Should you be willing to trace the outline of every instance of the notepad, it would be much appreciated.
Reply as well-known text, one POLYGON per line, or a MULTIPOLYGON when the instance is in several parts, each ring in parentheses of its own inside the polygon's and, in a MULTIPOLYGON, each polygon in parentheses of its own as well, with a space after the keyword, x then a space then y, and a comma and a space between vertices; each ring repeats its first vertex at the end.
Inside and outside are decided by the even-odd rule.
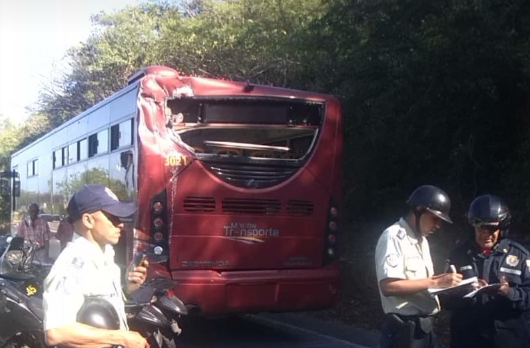
POLYGON ((470 298, 474 297, 477 293, 488 288, 499 287, 501 286, 501 283, 493 283, 495 284, 490 284, 482 287, 478 289, 474 290, 463 296, 465 298, 470 298))
POLYGON ((471 284, 478 281, 477 277, 473 277, 462 280, 459 284, 458 284, 454 286, 441 288, 442 287, 429 288, 428 291, 432 296, 445 292, 450 291, 457 288, 471 284))

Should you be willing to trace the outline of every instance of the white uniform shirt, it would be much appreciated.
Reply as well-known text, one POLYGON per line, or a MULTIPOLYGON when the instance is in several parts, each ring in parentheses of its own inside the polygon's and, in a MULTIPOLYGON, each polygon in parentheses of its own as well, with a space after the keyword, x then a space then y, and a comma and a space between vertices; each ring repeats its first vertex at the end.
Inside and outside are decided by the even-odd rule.
POLYGON ((382 306, 385 313, 395 313, 403 315, 429 315, 437 313, 440 309, 440 307, 437 297, 431 297, 427 290, 421 291, 414 294, 403 296, 384 296, 381 291, 380 286, 380 281, 387 278, 406 279, 422 279, 427 278, 433 275, 433 267, 427 238, 423 237, 418 241, 414 232, 403 218, 396 223, 385 230, 382 234, 377 243, 375 256, 376 272, 382 306))
POLYGON ((95 244, 82 237, 76 237, 73 242, 69 243, 56 260, 49 274, 44 281, 44 292, 43 296, 45 316, 44 321, 44 329, 46 330, 76 323, 77 314, 83 303, 86 296, 98 297, 109 301, 115 308, 120 318, 120 329, 128 329, 124 308, 123 297, 121 289, 121 270, 114 262, 114 251, 112 246, 106 245, 104 252, 95 244))

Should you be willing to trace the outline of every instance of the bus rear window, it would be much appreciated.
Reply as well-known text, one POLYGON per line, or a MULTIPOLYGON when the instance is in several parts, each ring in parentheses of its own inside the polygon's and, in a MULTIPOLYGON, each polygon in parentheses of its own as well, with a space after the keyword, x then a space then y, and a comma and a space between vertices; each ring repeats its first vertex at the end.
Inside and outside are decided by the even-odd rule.
POLYGON ((249 105, 246 103, 241 105, 225 104, 220 104, 214 105, 208 104, 204 105, 203 114, 205 123, 235 123, 258 124, 288 124, 288 106, 258 105, 249 105))
POLYGON ((301 159, 311 151, 311 147, 319 133, 318 131, 322 122, 323 104, 304 101, 232 99, 228 100, 169 100, 168 104, 174 129, 185 143, 194 148, 199 157, 206 155, 213 155, 234 157, 243 157, 258 160, 263 159, 296 160, 301 159))
POLYGON ((175 99, 167 101, 168 110, 171 114, 173 124, 179 127, 184 125, 225 123, 243 124, 283 125, 296 126, 320 126, 322 122, 323 112, 323 103, 291 100, 287 101, 283 100, 257 99, 234 99, 212 100, 208 99, 204 100, 196 99, 175 99))
POLYGON ((256 159, 264 158, 275 159, 300 159, 308 152, 317 133, 315 129, 305 129, 293 128, 289 129, 258 127, 247 128, 243 127, 217 127, 207 126, 180 132, 181 139, 187 144, 194 148, 197 154, 205 154, 226 156, 233 157, 248 157, 256 159))

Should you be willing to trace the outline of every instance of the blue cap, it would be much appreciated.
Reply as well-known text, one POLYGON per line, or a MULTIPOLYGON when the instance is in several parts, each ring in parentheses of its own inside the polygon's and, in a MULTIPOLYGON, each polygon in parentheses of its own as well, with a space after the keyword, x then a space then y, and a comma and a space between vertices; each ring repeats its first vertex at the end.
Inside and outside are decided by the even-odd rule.
POLYGON ((69 202, 67 208, 69 216, 70 222, 78 221, 84 213, 92 213, 98 211, 102 211, 115 216, 123 218, 133 215, 136 210, 135 204, 131 202, 121 202, 113 192, 108 188, 102 185, 87 184, 74 193, 69 202))

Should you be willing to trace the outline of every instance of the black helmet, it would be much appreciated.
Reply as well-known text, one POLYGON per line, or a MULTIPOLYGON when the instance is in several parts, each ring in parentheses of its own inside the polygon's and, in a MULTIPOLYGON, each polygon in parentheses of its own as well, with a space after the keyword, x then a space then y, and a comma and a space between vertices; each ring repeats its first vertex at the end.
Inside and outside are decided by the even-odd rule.
POLYGON ((469 210, 467 215, 469 223, 474 226, 480 225, 483 226, 497 226, 502 231, 506 231, 509 226, 511 218, 510 212, 507 206, 499 197, 487 194, 475 198, 470 205, 469 210))
POLYGON ((120 329, 120 319, 114 306, 106 300, 95 297, 85 297, 85 301, 77 314, 77 322, 98 328, 112 330, 116 330, 120 329))
POLYGON ((452 223, 452 221, 449 216, 449 213, 451 206, 450 198, 443 190, 435 186, 429 185, 423 185, 414 190, 407 201, 407 204, 412 207, 422 207, 445 221, 452 223))

